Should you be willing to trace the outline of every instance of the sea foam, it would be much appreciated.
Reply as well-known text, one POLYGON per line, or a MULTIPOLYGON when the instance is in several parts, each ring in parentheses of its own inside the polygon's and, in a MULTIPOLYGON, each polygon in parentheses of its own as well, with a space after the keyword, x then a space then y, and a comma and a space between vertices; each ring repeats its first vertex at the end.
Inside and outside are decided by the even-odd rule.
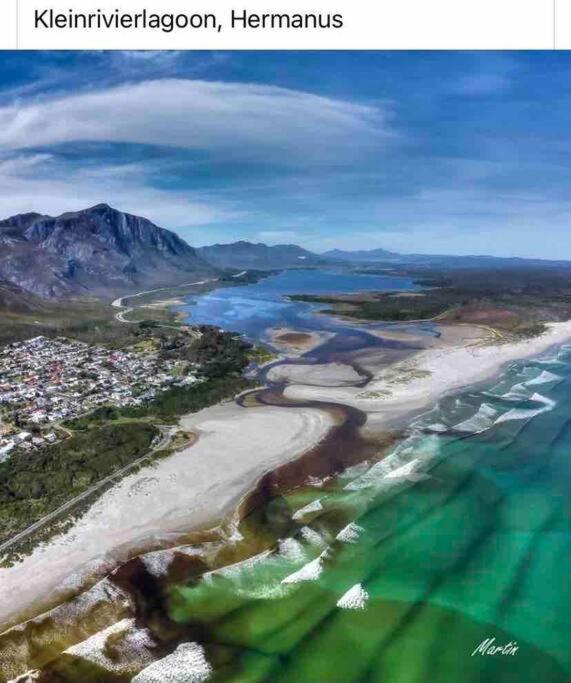
POLYGON ((319 557, 306 564, 299 570, 287 576, 282 580, 281 584, 288 584, 297 583, 305 581, 313 581, 318 579, 322 572, 323 567, 322 564, 322 559, 323 555, 320 555, 319 557))
POLYGON ((454 429, 458 431, 470 433, 479 433, 491 427, 494 423, 493 418, 495 418, 498 412, 494 407, 487 403, 483 403, 475 414, 471 417, 454 426, 454 429))
POLYGON ((536 377, 527 381, 526 381, 525 385, 530 386, 539 385, 555 381, 558 381, 562 379, 560 375, 544 370, 536 377))
POLYGON ((360 535, 365 529, 354 522, 351 522, 340 531, 339 532, 336 537, 336 540, 347 543, 355 543, 358 539, 360 535))
POLYGON ((361 584, 356 584, 351 588, 338 600, 337 605, 338 607, 346 609, 365 609, 369 596, 366 590, 365 591, 361 584))
POLYGON ((201 683, 209 678, 212 673, 212 667, 206 659, 203 648, 196 643, 183 643, 171 654, 153 663, 144 669, 132 679, 132 683, 201 683))
POLYGON ((292 516, 292 520, 299 520, 308 514, 319 511, 323 510, 323 506, 320 499, 318 499, 297 510, 292 516))
POLYGON ((526 420, 548 411, 552 410, 556 402, 538 393, 534 393, 529 400, 533 402, 540 403, 543 407, 535 409, 525 409, 521 408, 517 409, 511 409, 496 419, 495 424, 503 423, 503 422, 515 420, 526 420))

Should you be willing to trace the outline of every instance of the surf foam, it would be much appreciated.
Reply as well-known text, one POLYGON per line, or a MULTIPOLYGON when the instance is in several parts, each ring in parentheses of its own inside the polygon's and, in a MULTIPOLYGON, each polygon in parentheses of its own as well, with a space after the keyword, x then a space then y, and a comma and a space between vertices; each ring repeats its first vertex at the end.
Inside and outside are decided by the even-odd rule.
POLYGON ((196 643, 183 643, 170 655, 153 663, 144 669, 132 679, 132 683, 201 683, 209 678, 212 673, 212 668, 205 656, 203 648, 196 643))
POLYGON ((356 584, 346 592, 337 602, 337 606, 344 609, 357 609, 364 610, 370 595, 366 591, 361 584, 356 584))

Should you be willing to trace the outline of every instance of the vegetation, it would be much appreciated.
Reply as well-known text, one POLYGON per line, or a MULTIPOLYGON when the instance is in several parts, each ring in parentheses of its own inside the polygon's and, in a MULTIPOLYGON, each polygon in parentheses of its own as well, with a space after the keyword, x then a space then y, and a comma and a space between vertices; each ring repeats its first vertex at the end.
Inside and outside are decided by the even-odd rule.
MULTIPOLYGON (((176 422, 181 415, 207 407, 253 386, 252 382, 242 377, 242 372, 249 365, 252 347, 233 334, 208 326, 192 330, 184 326, 177 328, 143 325, 134 327, 131 338, 142 352, 156 352, 168 358, 181 361, 182 365, 196 365, 200 380, 194 384, 172 388, 140 406, 123 408, 104 406, 90 414, 67 422, 62 426, 72 434, 66 441, 25 454, 19 454, 0 465, 0 541, 8 539, 59 507, 64 503, 89 490, 93 485, 149 452, 153 438, 160 432, 157 425, 176 422)), ((65 519, 55 521, 36 535, 45 539, 70 521, 67 514, 65 519)), ((177 443, 175 437, 175 442, 152 457, 166 457, 177 443)), ((28 539, 18 546, 19 552, 32 550, 33 543, 28 539)), ((83 502, 68 515, 79 515, 88 506, 83 502)), ((190 436, 186 433, 178 438, 179 443, 188 443, 190 436)), ((102 493, 102 489, 94 493, 91 502, 102 493)))
MULTIPOLYGON (((63 336, 92 344, 98 344, 120 348, 133 344, 143 335, 148 335, 154 323, 133 325, 123 323, 115 319, 116 310, 107 305, 97 302, 68 302, 62 303, 42 302, 41 306, 29 311, 15 312, 0 309, 2 324, 0 328, 0 346, 37 336, 55 337, 63 336)), ((174 320, 174 315, 163 311, 162 322, 174 320)))
POLYGON ((251 351, 249 355, 251 361, 256 363, 260 365, 267 363, 274 360, 278 357, 276 353, 268 348, 264 346, 255 346, 251 351))
POLYGON ((399 274, 411 276, 424 288, 419 292, 389 292, 330 296, 292 295, 291 300, 312 302, 332 305, 325 312, 331 314, 366 320, 405 321, 436 318, 442 321, 483 324, 519 336, 532 336, 542 332, 546 322, 570 319, 571 315, 571 268, 535 266, 494 269, 448 269, 434 270, 427 268, 408 269, 399 274))
POLYGON ((96 426, 85 432, 76 433, 67 440, 53 446, 43 448, 30 454, 24 454, 11 458, 0 465, 0 541, 6 540, 57 508, 67 501, 82 493, 102 479, 144 455, 150 448, 158 429, 151 424, 135 421, 126 423, 115 423, 96 426))

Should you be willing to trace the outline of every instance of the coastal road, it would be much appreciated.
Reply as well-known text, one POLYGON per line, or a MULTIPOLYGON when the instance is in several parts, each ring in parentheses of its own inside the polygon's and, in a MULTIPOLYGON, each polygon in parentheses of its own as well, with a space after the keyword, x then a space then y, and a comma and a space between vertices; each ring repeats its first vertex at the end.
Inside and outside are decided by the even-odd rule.
POLYGON ((158 451, 166 447, 171 442, 173 435, 172 429, 168 428, 159 427, 161 434, 161 440, 142 456, 136 460, 126 465, 99 481, 91 487, 77 496, 71 499, 56 509, 14 536, 0 544, 0 553, 4 553, 17 543, 29 536, 54 520, 60 515, 70 510, 76 505, 86 499, 91 495, 116 479, 121 478, 130 470, 141 464, 148 459, 158 451))
POLYGON ((116 299, 112 302, 111 307, 123 309, 114 316, 119 322, 130 324, 136 324, 140 321, 125 320, 124 316, 133 311, 135 307, 128 307, 123 303, 125 300, 143 296, 143 295, 155 293, 163 291, 171 291, 172 289, 185 287, 202 285, 218 281, 220 278, 210 278, 194 282, 186 283, 169 287, 165 287, 156 289, 148 290, 125 296, 116 299))

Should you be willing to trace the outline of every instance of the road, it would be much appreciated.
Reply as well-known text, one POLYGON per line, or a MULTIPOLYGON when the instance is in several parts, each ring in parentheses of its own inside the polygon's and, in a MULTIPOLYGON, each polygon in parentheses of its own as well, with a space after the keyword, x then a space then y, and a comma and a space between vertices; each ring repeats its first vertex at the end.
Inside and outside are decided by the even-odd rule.
POLYGON ((161 439, 152 449, 136 460, 121 468, 99 481, 91 487, 77 496, 71 499, 33 524, 6 541, 0 544, 0 553, 4 553, 17 543, 40 529, 51 522, 63 513, 67 512, 76 505, 117 478, 121 478, 131 469, 135 468, 149 458, 158 451, 166 447, 172 439, 172 429, 159 427, 162 435, 161 439))
POLYGON ((134 294, 121 297, 113 301, 111 305, 115 308, 123 309, 117 313, 116 312, 115 318, 122 323, 132 324, 136 324, 140 321, 125 320, 124 316, 133 311, 135 307, 128 307, 123 304, 124 300, 140 297, 144 295, 164 291, 171 291, 172 289, 186 287, 202 285, 218 281, 220 278, 211 278, 189 283, 183 283, 178 285, 143 291, 134 294))

